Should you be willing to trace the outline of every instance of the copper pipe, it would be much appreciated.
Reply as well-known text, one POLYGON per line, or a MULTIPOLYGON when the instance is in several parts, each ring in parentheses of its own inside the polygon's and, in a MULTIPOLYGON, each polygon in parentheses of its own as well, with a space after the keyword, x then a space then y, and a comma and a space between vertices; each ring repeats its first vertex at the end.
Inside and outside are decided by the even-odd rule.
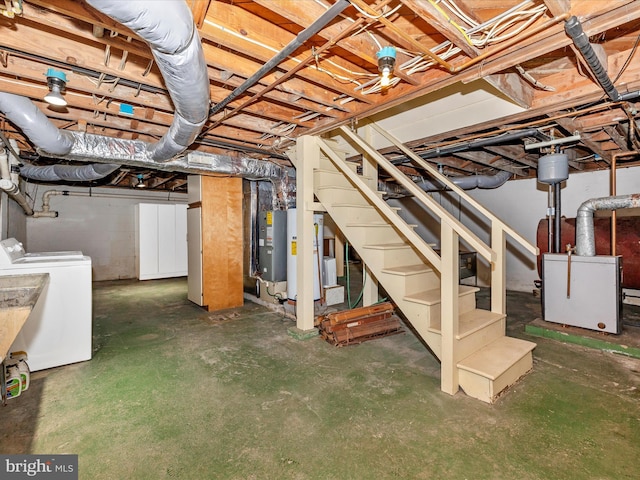
MULTIPOLYGON (((614 256, 616 255, 616 224, 617 226, 616 218, 617 220, 616 210, 612 210, 611 221, 611 255, 614 256)), ((616 193, 616 160, 617 155, 613 154, 611 162, 611 176, 610 195, 615 197, 616 193)))
MULTIPOLYGON (((617 153, 612 155, 611 161, 610 182, 610 196, 616 196, 616 180, 617 158, 631 156, 640 154, 638 151, 628 151, 617 153)), ((616 256, 617 222, 616 210, 612 210, 611 221, 611 255, 616 256)), ((631 124, 633 120, 631 117, 629 129, 634 128, 631 124)))

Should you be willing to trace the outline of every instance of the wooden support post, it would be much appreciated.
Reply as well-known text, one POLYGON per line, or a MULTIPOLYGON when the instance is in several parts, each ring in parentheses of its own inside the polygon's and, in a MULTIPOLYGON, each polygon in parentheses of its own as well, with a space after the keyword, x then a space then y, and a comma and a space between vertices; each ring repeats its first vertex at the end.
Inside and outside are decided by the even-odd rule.
POLYGON ((458 285, 459 259, 459 236, 446 222, 441 222, 441 229, 441 340, 442 344, 441 351, 441 390, 453 396, 459 389, 457 362, 457 337, 459 329, 459 289, 458 285))
POLYGON ((302 136, 297 139, 296 184, 297 190, 296 194, 297 248, 296 260, 297 290, 296 308, 297 328, 302 331, 309 331, 314 329, 314 244, 315 234, 313 214, 314 195, 313 190, 313 171, 319 163, 320 149, 314 136, 302 136))
MULTIPOLYGON (((363 306, 369 306, 378 302, 379 294, 378 281, 367 266, 363 264, 363 279, 365 282, 363 286, 363 306)), ((374 191, 378 191, 378 166, 376 161, 369 155, 364 153, 362 163, 362 174, 365 179, 365 183, 374 191)), ((368 123, 364 128, 363 136, 367 144, 373 145, 373 141, 374 131, 368 123)))
POLYGON ((345 257, 344 253, 345 243, 343 239, 343 234, 339 231, 335 233, 334 242, 334 247, 336 263, 336 273, 337 277, 341 277, 345 276, 345 257))
POLYGON ((496 254, 496 259, 491 266, 491 311, 495 313, 506 314, 506 234, 500 222, 492 221, 491 247, 496 254))

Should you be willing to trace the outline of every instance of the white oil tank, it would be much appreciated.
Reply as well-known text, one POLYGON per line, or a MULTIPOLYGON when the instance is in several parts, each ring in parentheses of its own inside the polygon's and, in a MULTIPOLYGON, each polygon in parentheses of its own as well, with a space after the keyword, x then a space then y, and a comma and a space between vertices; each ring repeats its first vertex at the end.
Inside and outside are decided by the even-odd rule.
MULTIPOLYGON (((287 299, 295 301, 297 297, 297 231, 296 208, 291 208, 287 210, 287 299)), ((321 296, 320 285, 320 279, 322 274, 321 267, 321 260, 324 254, 323 242, 324 218, 323 214, 314 214, 313 237, 313 244, 314 258, 313 262, 314 274, 314 300, 320 300, 321 296)))

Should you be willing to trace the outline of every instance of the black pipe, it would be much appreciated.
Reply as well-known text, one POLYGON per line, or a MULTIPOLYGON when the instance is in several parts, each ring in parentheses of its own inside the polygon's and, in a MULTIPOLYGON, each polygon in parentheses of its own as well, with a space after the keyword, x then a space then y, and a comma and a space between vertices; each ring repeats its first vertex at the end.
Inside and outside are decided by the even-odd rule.
MULTIPOLYGON (((478 139, 447 146, 440 148, 438 147, 428 151, 416 154, 421 158, 426 159, 435 158, 455 153, 499 144, 514 140, 518 140, 527 137, 533 137, 540 138, 541 134, 547 140, 550 138, 533 128, 529 129, 514 131, 491 137, 478 139)), ((390 161, 396 165, 411 161, 406 157, 401 158, 390 161)))
POLYGON ((316 34, 343 11, 350 4, 348 0, 339 0, 312 24, 301 32, 286 46, 281 51, 268 61, 254 74, 250 77, 241 85, 237 87, 226 98, 212 106, 209 113, 210 116, 215 114, 225 107, 236 98, 257 83, 258 81, 272 70, 300 46, 316 34))
POLYGON ((584 32, 580 23, 576 16, 571 16, 565 23, 565 32, 573 41, 575 45, 581 53, 584 59, 591 69, 596 79, 609 98, 613 101, 620 101, 620 95, 613 84, 603 66, 592 47, 587 36, 584 32))
POLYGON ((5 45, 0 45, 0 49, 17 55, 26 58, 30 59, 50 65, 69 70, 74 73, 78 73, 84 75, 97 79, 104 75, 103 82, 112 82, 118 79, 118 84, 143 91, 156 94, 167 94, 167 90, 162 88, 142 83, 111 75, 106 75, 102 72, 71 64, 50 58, 9 47, 5 45))

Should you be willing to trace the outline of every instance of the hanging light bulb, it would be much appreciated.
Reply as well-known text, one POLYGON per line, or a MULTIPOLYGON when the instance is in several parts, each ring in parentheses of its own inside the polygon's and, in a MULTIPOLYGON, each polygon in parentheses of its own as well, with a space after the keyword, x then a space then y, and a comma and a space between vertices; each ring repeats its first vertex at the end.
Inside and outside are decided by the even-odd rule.
POLYGON ((143 174, 138 174, 137 177, 138 181, 136 185, 134 186, 137 188, 144 188, 146 187, 146 183, 144 182, 144 178, 143 174))
POLYGON ((62 96, 62 92, 65 90, 67 79, 64 72, 58 71, 50 67, 45 74, 47 78, 47 83, 50 91, 44 98, 45 101, 52 105, 59 106, 66 106, 67 104, 66 99, 62 96))
POLYGON ((388 87, 390 84, 392 73, 395 65, 396 57, 396 49, 391 46, 387 46, 378 51, 377 54, 379 71, 381 72, 380 85, 384 88, 388 87))

